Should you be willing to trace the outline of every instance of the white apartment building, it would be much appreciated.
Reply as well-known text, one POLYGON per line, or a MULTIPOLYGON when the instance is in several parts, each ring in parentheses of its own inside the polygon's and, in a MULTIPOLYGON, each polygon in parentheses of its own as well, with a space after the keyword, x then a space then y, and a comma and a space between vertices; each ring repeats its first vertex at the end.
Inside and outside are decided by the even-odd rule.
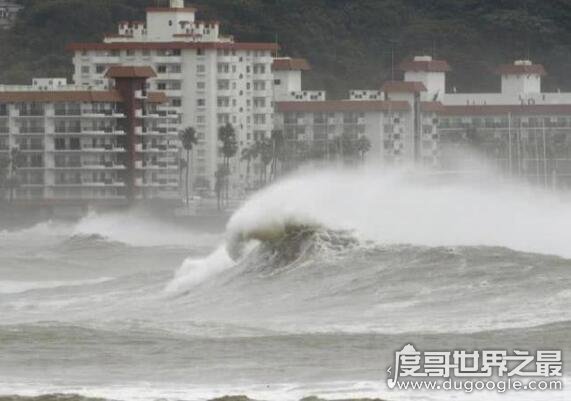
MULTIPOLYGON (((437 111, 442 107, 438 102, 429 100, 430 96, 435 97, 436 90, 429 94, 426 86, 421 82, 386 82, 380 90, 351 90, 349 99, 332 101, 326 100, 326 91, 306 91, 302 89, 302 73, 310 68, 304 60, 276 59, 273 65, 286 70, 278 73, 274 72, 276 85, 275 102, 276 113, 274 119, 275 129, 284 133, 285 140, 292 146, 298 146, 305 149, 313 147, 313 156, 329 159, 329 149, 339 138, 345 136, 356 142, 361 136, 367 137, 371 144, 371 149, 367 156, 368 160, 379 160, 390 163, 420 162, 430 165, 436 165, 438 161, 437 111)), ((430 79, 431 83, 440 84, 440 80, 430 79)), ((440 67, 449 69, 447 64, 440 67)))
MULTIPOLYGON (((273 43, 247 43, 237 42, 230 36, 221 36, 219 21, 197 21, 195 8, 185 7, 183 0, 171 0, 168 8, 148 8, 145 22, 120 22, 117 34, 107 35, 102 43, 75 43, 68 46, 74 54, 73 60, 75 68, 74 80, 77 85, 85 87, 108 87, 108 82, 104 75, 110 65, 128 65, 151 66, 158 74, 149 80, 147 89, 164 92, 168 98, 169 121, 174 130, 192 126, 198 131, 199 143, 193 152, 191 167, 195 189, 213 188, 215 174, 222 160, 218 138, 218 128, 230 122, 235 129, 240 148, 252 143, 256 138, 269 137, 273 129, 273 110, 274 76, 272 72, 272 64, 277 45, 273 43)), ((239 166, 240 152, 232 160, 231 187, 237 189, 242 187, 244 175, 239 166)))
POLYGON ((168 124, 166 113, 160 106, 168 101, 163 93, 146 93, 146 80, 156 74, 149 68, 131 67, 111 67, 105 76, 113 82, 112 89, 88 90, 84 87, 71 86, 62 78, 34 79, 31 86, 0 86, 0 164, 16 165, 15 177, 10 171, 7 178, 16 185, 6 185, 0 197, 8 197, 11 186, 19 203, 33 200, 34 204, 69 203, 75 204, 98 203, 124 204, 141 199, 178 199, 178 138, 165 128, 168 124))

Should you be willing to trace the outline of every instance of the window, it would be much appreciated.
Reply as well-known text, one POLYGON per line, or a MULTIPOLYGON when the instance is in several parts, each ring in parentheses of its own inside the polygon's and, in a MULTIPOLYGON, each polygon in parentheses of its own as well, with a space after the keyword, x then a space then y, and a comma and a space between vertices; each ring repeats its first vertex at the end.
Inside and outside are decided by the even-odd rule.
POLYGON ((157 84, 157 89, 160 90, 166 90, 166 83, 162 82, 158 83, 157 84))
POLYGON ((257 91, 261 91, 266 89, 266 85, 265 81, 261 81, 257 80, 259 81, 254 81, 254 90, 257 91))
POLYGON ((202 74, 206 72, 206 68, 205 65, 200 64, 198 65, 197 66, 197 73, 202 74))
POLYGON ((266 70, 266 68, 265 64, 255 64, 254 67, 254 74, 265 74, 266 70))
POLYGON ((198 48, 197 50, 197 54, 198 56, 202 56, 206 53, 205 52, 203 48, 198 48))
POLYGON ((181 107, 182 104, 181 99, 177 98, 175 98, 171 100, 171 106, 174 107, 181 107))
POLYGON ((81 69, 82 74, 89 74, 90 72, 90 67, 88 66, 82 66, 81 69))
POLYGON ((205 107, 206 105, 206 100, 204 99, 198 99, 197 102, 198 107, 205 107))
POLYGON ((75 150, 80 150, 80 139, 78 138, 70 138, 70 149, 75 150))
POLYGON ((228 73, 230 72, 230 65, 227 63, 218 63, 217 69, 219 74, 228 73))
POLYGON ((126 55, 130 57, 134 56, 135 54, 135 50, 129 49, 126 51, 126 55))
POLYGON ((55 138, 54 144, 56 150, 63 150, 66 148, 65 139, 63 138, 55 138))
POLYGON ((218 97, 217 102, 218 107, 229 107, 230 105, 230 98, 228 97, 218 97))
POLYGON ((198 115, 196 119, 197 123, 200 124, 204 124, 206 121, 206 117, 203 115, 198 115))
POLYGON ((220 125, 224 125, 230 122, 230 115, 225 113, 221 113, 217 115, 218 124, 220 125))
POLYGON ((166 73, 167 71, 167 69, 166 65, 161 65, 157 66, 157 72, 160 73, 166 73))
POLYGON ((197 81, 197 89, 202 90, 204 90, 206 87, 206 83, 204 82, 199 81, 198 83, 197 81))
POLYGON ((230 81, 228 80, 218 80, 218 90, 229 90, 230 88, 230 81))
POLYGON ((266 123, 266 115, 264 114, 254 114, 254 124, 261 125, 266 123))
POLYGON ((281 80, 279 79, 275 79, 274 81, 274 85, 278 86, 281 85, 281 80))
POLYGON ((257 141, 263 140, 266 136, 264 131, 254 131, 254 140, 257 141))
POLYGON ((258 97, 254 98, 254 107, 258 108, 262 108, 266 107, 266 99, 263 97, 258 97))
POLYGON ((96 65, 96 72, 97 74, 101 74, 105 72, 106 68, 106 65, 96 65))

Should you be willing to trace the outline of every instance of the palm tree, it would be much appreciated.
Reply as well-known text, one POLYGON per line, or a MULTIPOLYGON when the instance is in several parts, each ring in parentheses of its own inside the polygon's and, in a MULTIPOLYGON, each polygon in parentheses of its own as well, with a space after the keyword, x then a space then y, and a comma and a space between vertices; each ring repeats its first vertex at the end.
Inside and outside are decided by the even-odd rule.
POLYGON ((222 141, 222 152, 224 160, 223 162, 224 166, 223 171, 222 169, 225 191, 225 195, 226 201, 228 201, 229 193, 230 159, 235 156, 238 150, 238 144, 234 127, 229 123, 225 125, 220 127, 218 133, 218 138, 221 143, 222 141))
POLYGON ((268 138, 263 138, 262 140, 257 142, 259 151, 259 154, 262 165, 260 180, 263 186, 267 183, 267 170, 268 166, 272 161, 274 157, 274 144, 272 140, 268 138))
POLYGON ((357 151, 360 156, 362 162, 364 162, 366 153, 368 153, 371 149, 371 143, 369 139, 365 135, 361 135, 357 141, 356 146, 357 151))
POLYGON ((18 169, 22 166, 23 162, 23 156, 21 152, 18 148, 15 147, 11 149, 10 155, 10 159, 9 164, 10 164, 8 181, 9 190, 10 194, 10 203, 13 202, 15 190, 18 184, 17 173, 18 169))
POLYGON ((273 153, 271 169, 271 175, 272 179, 276 177, 277 173, 278 161, 281 161, 283 157, 284 139, 283 131, 274 130, 271 137, 273 149, 273 153))
MULTIPOLYGON (((10 168, 10 159, 8 158, 0 158, 0 188, 4 188, 7 187, 10 168)), ((5 193, 0 193, 0 198, 3 198, 4 194, 5 193)))
POLYGON ((242 149, 241 156, 241 160, 247 162, 246 181, 246 185, 249 186, 249 181, 251 162, 257 158, 258 156, 258 150, 254 143, 253 145, 248 146, 242 149))
POLYGON ((186 204, 189 205, 190 191, 190 168, 191 164, 190 162, 191 152, 194 146, 198 143, 198 139, 196 131, 193 127, 187 127, 179 133, 179 137, 182 143, 183 148, 186 150, 186 204))

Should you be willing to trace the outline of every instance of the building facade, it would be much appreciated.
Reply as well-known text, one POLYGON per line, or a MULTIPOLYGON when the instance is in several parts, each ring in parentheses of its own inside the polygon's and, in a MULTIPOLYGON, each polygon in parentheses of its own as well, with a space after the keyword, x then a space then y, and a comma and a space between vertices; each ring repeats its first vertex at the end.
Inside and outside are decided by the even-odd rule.
POLYGON ((164 93, 146 92, 146 80, 156 75, 149 67, 111 67, 105 77, 113 81, 112 89, 90 90, 65 84, 65 79, 35 79, 33 86, 0 86, 0 162, 3 166, 4 197, 14 197, 20 201, 51 202, 71 202, 94 201, 120 203, 128 203, 138 199, 172 199, 178 197, 178 138, 165 128, 168 123, 166 112, 160 107, 168 101, 164 93))
POLYGON ((546 73, 544 67, 525 60, 498 67, 497 73, 501 80, 501 90, 497 93, 468 93, 446 92, 446 75, 451 69, 446 61, 433 59, 429 56, 419 56, 403 62, 400 67, 403 73, 403 81, 387 81, 381 89, 352 90, 347 101, 328 101, 323 98, 304 96, 299 77, 303 70, 299 68, 287 77, 289 93, 276 98, 275 128, 283 131, 289 140, 308 144, 330 143, 340 136, 346 135, 355 139, 360 135, 366 136, 373 146, 366 156, 370 160, 392 163, 412 163, 442 170, 456 171, 464 169, 473 170, 493 168, 501 174, 520 177, 541 186, 571 188, 571 93, 547 93, 541 91, 541 79, 546 73))
MULTIPOLYGON (((173 132, 185 127, 194 127, 198 133, 199 142, 192 154, 191 167, 194 189, 213 189, 215 174, 222 162, 218 129, 229 122, 235 128, 239 147, 243 148, 258 138, 270 136, 273 129, 273 104, 274 82, 272 64, 277 45, 273 43, 238 43, 231 37, 221 35, 219 21, 196 21, 196 9, 184 6, 184 1, 171 0, 169 8, 148 8, 145 22, 120 22, 117 34, 107 35, 103 43, 76 43, 69 45, 69 50, 74 53, 73 60, 75 68, 74 81, 78 86, 104 88, 109 86, 105 73, 110 65, 128 65, 151 66, 158 75, 148 80, 148 89, 164 92, 168 99, 168 116, 173 132)), ((243 184, 244 172, 240 167, 239 154, 231 160, 231 187, 237 189, 243 184)))

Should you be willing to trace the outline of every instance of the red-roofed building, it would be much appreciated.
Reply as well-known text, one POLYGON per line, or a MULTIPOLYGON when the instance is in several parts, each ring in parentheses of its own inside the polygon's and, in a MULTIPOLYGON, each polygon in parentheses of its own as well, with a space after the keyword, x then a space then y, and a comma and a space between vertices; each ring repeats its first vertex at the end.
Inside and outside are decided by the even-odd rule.
POLYGON ((0 86, 0 159, 11 160, 13 149, 19 150, 22 163, 15 176, 19 184, 14 193, 16 199, 40 204, 65 202, 73 204, 100 203, 126 204, 142 199, 178 199, 178 132, 163 129, 168 120, 162 107, 168 100, 163 92, 147 92, 147 79, 156 75, 150 67, 110 67, 106 75, 114 80, 113 89, 94 89, 67 85, 66 79, 54 78, 34 79, 32 86, 0 86))
MULTIPOLYGON (((273 100, 275 79, 273 74, 291 76, 309 69, 309 64, 301 59, 279 59, 274 63, 273 57, 278 49, 276 43, 236 42, 233 37, 221 35, 219 21, 202 21, 197 18, 197 9, 185 5, 184 0, 170 0, 169 7, 148 7, 145 21, 120 21, 117 33, 107 35, 102 43, 73 43, 68 45, 68 50, 74 53, 74 79, 77 84, 88 87, 110 87, 117 76, 145 76, 148 80, 148 90, 164 92, 168 98, 168 129, 178 130, 187 127, 195 127, 199 140, 190 161, 194 189, 213 194, 215 183, 214 177, 222 160, 218 144, 218 128, 230 122, 235 129, 238 143, 246 146, 254 141, 253 137, 270 137, 273 127, 273 100), (151 77, 145 67, 152 67, 156 75, 151 77), (122 65, 137 66, 127 70, 121 69, 122 65)), ((238 158, 232 158, 231 169, 234 173, 231 178, 230 189, 238 191, 241 185, 240 178, 244 174, 238 158)))

